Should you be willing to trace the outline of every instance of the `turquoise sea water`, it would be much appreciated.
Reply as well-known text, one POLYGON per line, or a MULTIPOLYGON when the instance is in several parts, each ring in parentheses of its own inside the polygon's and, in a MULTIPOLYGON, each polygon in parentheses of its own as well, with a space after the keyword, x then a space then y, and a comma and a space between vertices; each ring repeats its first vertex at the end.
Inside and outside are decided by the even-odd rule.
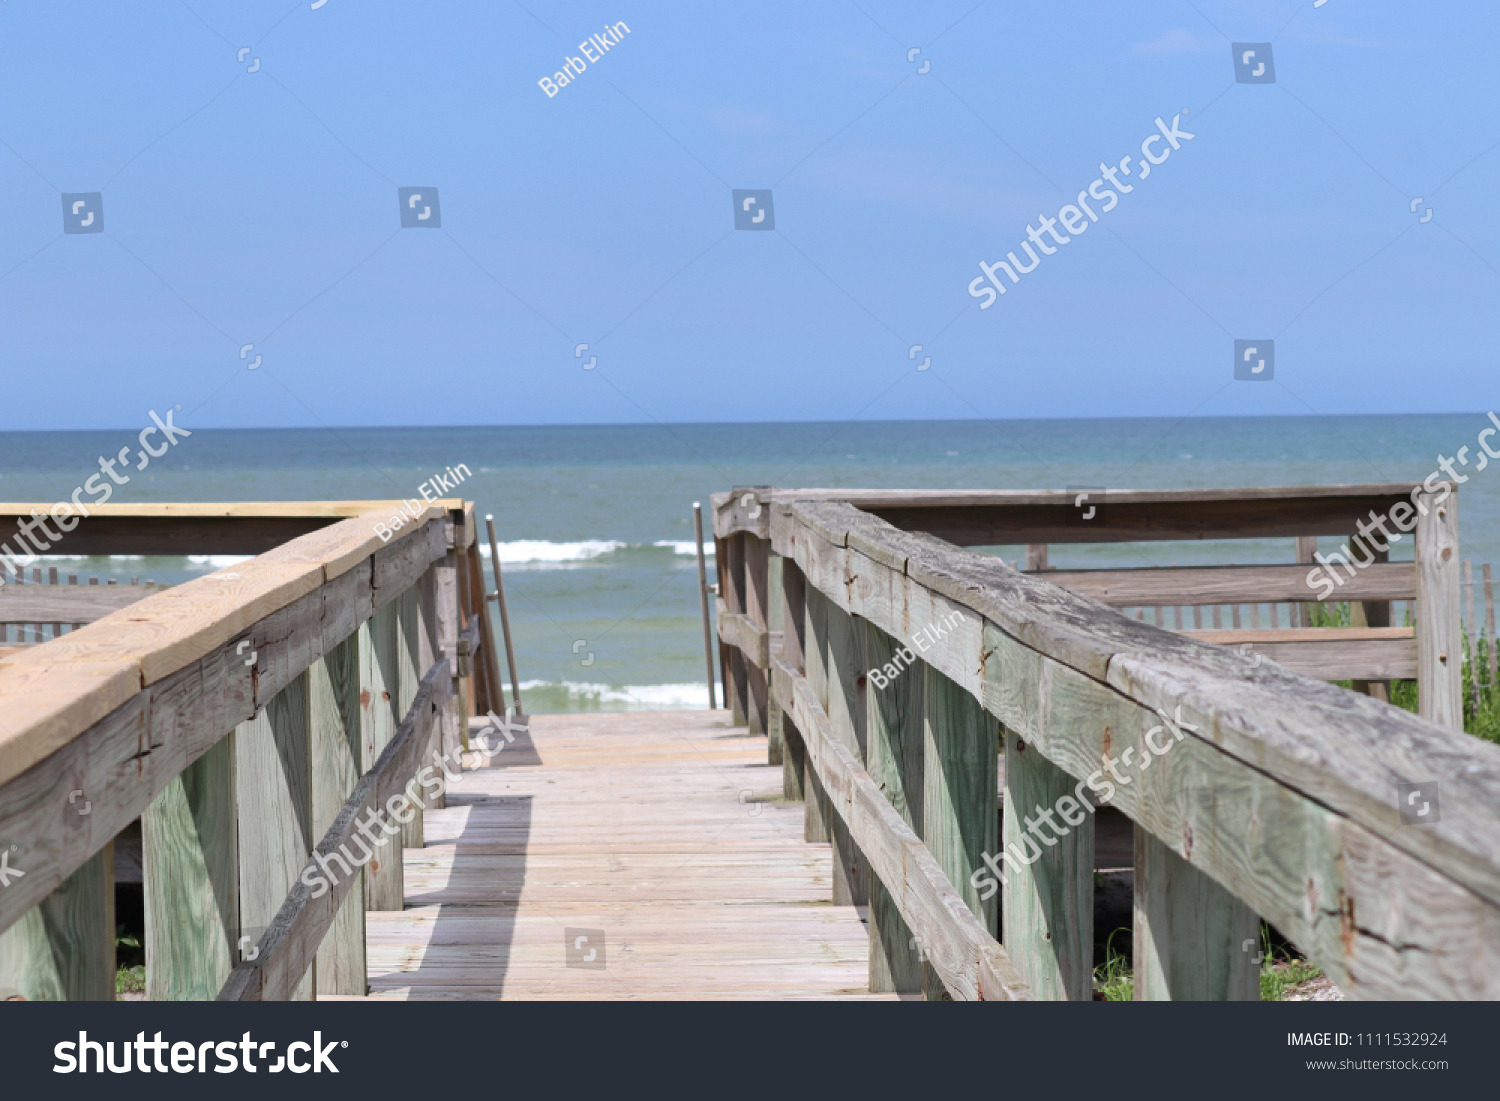
MULTIPOLYGON (((1471 478, 1459 491, 1463 557, 1500 563, 1500 463, 1475 473, 1476 436, 1491 422, 1479 414, 1279 418, 896 422, 270 430, 199 430, 115 492, 114 502, 407 498, 432 474, 463 463, 474 473, 457 491, 497 518, 518 666, 528 710, 701 706, 705 696, 690 505, 739 483, 780 486, 1035 489, 1094 484, 1112 489, 1324 484, 1420 480, 1467 445, 1471 478)), ((10 501, 64 500, 135 432, 0 433, 0 498, 10 501)), ((1291 540, 1056 546, 1050 560, 1056 566, 1292 561, 1291 540)), ((180 582, 226 564, 220 560, 100 559, 57 561, 62 572, 180 582)), ((995 549, 1012 562, 1024 552, 1013 547, 995 549)), ((1409 542, 1393 556, 1410 557, 1409 542)))

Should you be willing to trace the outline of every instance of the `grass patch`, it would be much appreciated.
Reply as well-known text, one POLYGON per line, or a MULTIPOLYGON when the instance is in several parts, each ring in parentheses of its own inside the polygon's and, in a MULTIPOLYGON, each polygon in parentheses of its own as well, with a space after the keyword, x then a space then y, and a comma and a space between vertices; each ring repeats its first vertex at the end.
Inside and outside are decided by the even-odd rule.
MULTIPOLYGON (((1273 945, 1272 930, 1263 921, 1261 925, 1262 958, 1259 977, 1261 1001, 1283 1001, 1288 993, 1310 980, 1322 977, 1321 970, 1296 954, 1289 944, 1273 945)), ((1123 930, 1114 930, 1106 943, 1106 961, 1095 969, 1095 988, 1105 1001, 1133 1001, 1133 974, 1130 960, 1112 945, 1114 935, 1123 930)))
MULTIPOLYGON (((1465 732, 1500 745, 1500 684, 1489 679, 1490 657, 1496 642, 1483 634, 1472 640, 1465 631, 1462 642, 1463 724, 1465 732)), ((1310 625, 1314 627, 1347 627, 1351 625, 1351 605, 1346 602, 1309 604, 1310 625)), ((1391 681, 1390 703, 1413 713, 1418 713, 1419 699, 1417 683, 1413 680, 1391 681)), ((1351 681, 1337 681, 1338 686, 1350 689, 1351 681)), ((1411 613, 1407 611, 1405 626, 1412 627, 1411 613)))
POLYGON ((142 964, 130 967, 120 967, 116 976, 116 996, 126 993, 145 993, 145 969, 142 964))
POLYGON ((144 953, 139 938, 128 931, 125 925, 117 925, 116 940, 116 950, 118 967, 116 977, 116 994, 133 993, 145 993, 145 981, 144 953))
POLYGON ((1106 943, 1106 962, 1095 969, 1095 987, 1106 1001, 1133 1001, 1133 978, 1130 961, 1124 953, 1113 948, 1112 944, 1114 936, 1123 930, 1115 929, 1110 935, 1106 943))

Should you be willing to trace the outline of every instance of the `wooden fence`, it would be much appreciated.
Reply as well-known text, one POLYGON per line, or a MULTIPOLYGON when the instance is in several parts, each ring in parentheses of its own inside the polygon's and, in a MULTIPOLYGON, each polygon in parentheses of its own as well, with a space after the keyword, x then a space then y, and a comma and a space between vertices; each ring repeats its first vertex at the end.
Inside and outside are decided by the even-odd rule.
MULTIPOLYGON (((478 653, 483 605, 471 504, 446 500, 430 506, 382 543, 373 522, 388 522, 396 507, 371 502, 322 505, 151 506, 151 515, 101 514, 83 522, 65 549, 78 553, 180 553, 197 538, 217 553, 242 553, 273 536, 288 540, 248 561, 149 596, 83 627, 0 658, 0 846, 11 873, 0 890, 0 998, 109 1000, 115 989, 114 838, 139 830, 146 915, 147 996, 154 999, 274 999, 365 993, 364 912, 403 907, 401 848, 422 843, 422 814, 397 801, 437 753, 456 753, 463 742, 462 700, 476 688, 459 677, 460 653, 478 653), (369 862, 317 890, 325 861, 350 842, 371 809, 402 824, 369 862)), ((490 655, 474 665, 475 679, 499 683, 490 655)), ((432 806, 442 801, 423 788, 416 792, 432 806)))
MULTIPOLYGON (((806 802, 806 837, 834 845, 834 902, 869 903, 871 988, 962 999, 1088 999, 1093 995, 1094 804, 1115 807, 1135 823, 1134 984, 1137 999, 1257 999, 1260 918, 1268 919, 1352 998, 1500 998, 1500 748, 1459 731, 1457 498, 1429 496, 1416 542, 1417 668, 1423 672, 1423 718, 1242 653, 1132 619, 1091 598, 920 529, 978 546, 1088 540, 1069 528, 1063 495, 925 494, 902 491, 784 491, 745 487, 714 497, 722 598, 721 643, 731 701, 752 726, 760 721, 783 768, 785 797, 806 802)), ((1357 518, 1413 491, 1412 486, 1199 493, 1191 510, 1167 493, 1109 504, 1112 528, 1088 532, 1099 542, 1128 538, 1349 535, 1357 518)))

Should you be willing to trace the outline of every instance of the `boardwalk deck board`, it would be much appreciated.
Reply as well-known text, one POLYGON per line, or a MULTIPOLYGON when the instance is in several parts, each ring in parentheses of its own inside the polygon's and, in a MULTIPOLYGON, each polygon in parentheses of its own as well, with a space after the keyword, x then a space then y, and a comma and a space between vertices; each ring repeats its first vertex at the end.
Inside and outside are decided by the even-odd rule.
POLYGON ((405 850, 406 910, 366 915, 371 998, 453 1000, 728 998, 867 998, 868 940, 860 909, 831 905, 831 846, 803 841, 803 807, 781 801, 782 769, 766 764, 766 740, 731 728, 725 711, 655 715, 534 716, 531 731, 449 790, 447 808, 426 814, 426 847, 405 850), (565 929, 604 930, 604 970, 568 966, 565 929))

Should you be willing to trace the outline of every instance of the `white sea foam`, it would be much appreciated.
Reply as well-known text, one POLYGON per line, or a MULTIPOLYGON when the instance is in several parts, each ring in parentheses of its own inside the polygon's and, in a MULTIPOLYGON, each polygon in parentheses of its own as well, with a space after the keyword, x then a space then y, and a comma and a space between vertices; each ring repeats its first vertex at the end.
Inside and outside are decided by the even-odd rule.
MULTIPOLYGON (((695 555, 694 545, 692 541, 657 540, 651 545, 659 547, 671 547, 676 554, 691 556, 695 555)), ((712 541, 703 543, 703 551, 706 556, 711 556, 715 554, 715 545, 712 541)))
MULTIPOLYGON (((623 542, 611 540, 590 540, 578 542, 558 543, 541 540, 519 540, 498 544, 502 565, 527 565, 541 567, 566 565, 596 558, 625 546, 623 542)), ((490 548, 486 540, 478 543, 482 557, 490 558, 490 548)))
MULTIPOLYGON (((608 704, 622 710, 677 709, 701 709, 706 706, 707 686, 702 683, 615 686, 603 684, 566 681, 562 682, 534 680, 522 682, 523 703, 527 692, 540 692, 547 698, 564 692, 569 703, 595 707, 608 704)), ((715 689, 722 700, 722 686, 715 689)), ((507 684, 504 689, 508 697, 511 687, 507 684)))

